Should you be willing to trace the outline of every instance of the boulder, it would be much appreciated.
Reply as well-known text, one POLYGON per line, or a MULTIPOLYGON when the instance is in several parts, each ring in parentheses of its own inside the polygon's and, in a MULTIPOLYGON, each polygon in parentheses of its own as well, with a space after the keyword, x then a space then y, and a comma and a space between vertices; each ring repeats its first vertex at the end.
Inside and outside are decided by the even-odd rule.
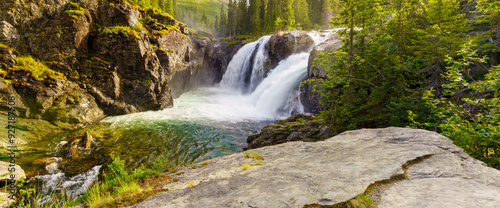
POLYGON ((270 39, 268 43, 269 67, 266 71, 266 75, 269 70, 273 69, 277 66, 280 61, 295 53, 306 52, 310 50, 310 48, 314 46, 314 40, 309 36, 307 32, 297 31, 293 31, 291 32, 280 32, 273 35, 270 39))
POLYGON ((10 199, 9 196, 11 194, 6 193, 2 191, 0 191, 0 199, 3 199, 1 200, 0 201, 0 207, 9 207, 10 204, 15 202, 15 200, 14 199, 10 199))
POLYGON ((20 40, 20 35, 15 27, 14 27, 9 23, 5 21, 0 21, 0 43, 5 43, 5 44, 13 46, 18 44, 20 40))
POLYGON ((9 169, 13 167, 15 169, 13 173, 11 174, 5 175, 7 176, 0 177, 0 184, 5 184, 6 180, 10 180, 8 181, 9 183, 12 178, 11 177, 12 174, 16 177, 13 178, 16 180, 18 180, 23 177, 26 178, 25 172, 24 171, 20 166, 16 164, 13 166, 11 166, 12 164, 8 162, 6 162, 0 161, 0 176, 6 174, 10 172, 9 169))
MULTIPOLYGON (((342 46, 342 41, 337 39, 337 36, 324 42, 313 48, 310 54, 309 60, 308 67, 307 79, 327 79, 326 74, 325 66, 321 66, 318 53, 331 52, 338 50, 336 49, 342 46)), ((313 88, 318 82, 316 81, 309 84, 304 85, 301 89, 301 101, 304 107, 304 111, 312 113, 318 113, 324 109, 324 107, 320 105, 319 100, 321 99, 321 95, 317 92, 313 92, 313 88)), ((316 90, 320 90, 320 86, 316 86, 316 90)))
POLYGON ((104 114, 95 101, 95 99, 84 90, 80 88, 77 84, 70 81, 60 79, 47 82, 45 81, 37 81, 27 76, 23 75, 24 72, 17 72, 14 76, 19 78, 12 82, 12 86, 22 99, 18 101, 23 103, 29 109, 29 113, 25 113, 31 118, 38 119, 43 118, 43 119, 61 127, 68 127, 79 124, 84 124, 93 123, 103 118, 104 114))
POLYGON ((500 171, 489 167, 465 154, 463 150, 454 145, 451 140, 437 133, 424 130, 397 128, 365 129, 345 132, 329 139, 315 143, 293 142, 251 150, 264 158, 260 160, 246 157, 240 153, 209 160, 202 165, 198 164, 183 167, 169 175, 175 182, 164 186, 168 191, 157 194, 142 202, 131 207, 298 207, 345 206, 363 196, 371 201, 374 207, 497 207, 500 203, 500 171), (241 167, 245 163, 254 165, 247 169, 241 167))
POLYGON ((330 126, 322 123, 322 120, 313 120, 313 115, 309 113, 297 114, 291 117, 270 125, 264 127, 259 134, 252 135, 248 136, 247 141, 250 144, 245 149, 252 149, 294 141, 317 142, 329 138, 337 134, 330 126))

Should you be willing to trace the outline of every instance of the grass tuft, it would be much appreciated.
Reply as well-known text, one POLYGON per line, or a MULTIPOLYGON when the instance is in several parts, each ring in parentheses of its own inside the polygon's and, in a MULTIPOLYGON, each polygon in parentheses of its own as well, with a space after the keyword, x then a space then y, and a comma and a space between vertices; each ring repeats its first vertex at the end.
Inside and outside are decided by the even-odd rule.
POLYGON ((245 163, 242 165, 242 169, 243 171, 248 169, 252 167, 249 163, 245 163))
POLYGON ((243 151, 243 156, 249 158, 253 158, 259 160, 263 160, 265 159, 258 154, 258 153, 251 151, 245 151, 244 153, 243 151))

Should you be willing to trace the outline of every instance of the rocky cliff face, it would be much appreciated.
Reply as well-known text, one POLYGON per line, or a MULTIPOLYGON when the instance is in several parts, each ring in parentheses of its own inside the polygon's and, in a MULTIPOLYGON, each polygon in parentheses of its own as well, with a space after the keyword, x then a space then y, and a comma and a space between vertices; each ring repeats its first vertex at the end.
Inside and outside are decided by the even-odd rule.
POLYGON ((346 132, 326 140, 314 143, 293 142, 251 150, 259 155, 259 159, 247 157, 240 153, 209 160, 203 163, 180 168, 169 175, 175 182, 163 186, 167 191, 153 196, 143 202, 130 207, 348 207, 353 204, 365 207, 369 201, 373 207, 497 207, 500 203, 500 172, 470 157, 448 139, 436 133, 423 130, 396 128, 366 129, 346 132))
MULTIPOLYGON (((341 47, 342 42, 335 37, 334 37, 326 41, 313 48, 310 54, 307 72, 307 79, 317 80, 322 79, 327 79, 326 73, 325 66, 321 65, 319 59, 321 53, 332 52, 337 50, 337 48, 341 47)), ((316 90, 320 90, 320 86, 317 85, 318 81, 313 81, 313 82, 304 86, 301 90, 301 100, 304 107, 305 112, 313 113, 317 114, 324 108, 319 102, 321 96, 318 92, 313 92, 314 87, 316 84, 316 90)))
POLYGON ((306 32, 298 31, 293 31, 291 32, 280 32, 273 35, 270 39, 268 43, 268 54, 269 60, 266 66, 265 72, 266 74, 272 69, 276 67, 280 61, 295 53, 308 52, 314 45, 314 41, 306 32))
POLYGON ((118 0, 93 1, 89 0, 61 0, 33 1, 8 0, 0 2, 0 40, 3 44, 0 50, 0 67, 2 68, 4 96, 11 92, 18 95, 21 102, 19 104, 22 116, 29 118, 41 118, 55 121, 81 123, 93 122, 105 115, 115 115, 150 110, 157 110, 172 106, 172 95, 177 96, 187 88, 195 85, 201 77, 211 75, 203 84, 212 84, 222 77, 220 72, 224 65, 216 54, 220 46, 211 41, 200 41, 188 36, 187 26, 177 21, 169 15, 154 9, 146 9, 118 0), (33 65, 21 65, 19 58, 28 56, 52 72, 61 75, 39 80, 35 74, 41 70, 33 65), (60 112, 59 108, 64 108, 66 112, 60 112), (82 110, 83 105, 88 111, 82 110))

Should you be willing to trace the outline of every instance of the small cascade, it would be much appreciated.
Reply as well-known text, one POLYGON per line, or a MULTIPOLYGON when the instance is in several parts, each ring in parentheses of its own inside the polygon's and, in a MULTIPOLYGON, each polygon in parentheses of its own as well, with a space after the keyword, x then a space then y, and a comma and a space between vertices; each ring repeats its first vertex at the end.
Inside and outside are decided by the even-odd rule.
POLYGON ((71 199, 75 199, 83 195, 88 189, 97 179, 101 166, 96 166, 89 170, 80 174, 76 175, 72 177, 66 177, 64 172, 57 171, 57 165, 49 165, 52 170, 53 174, 37 176, 27 182, 39 180, 43 182, 42 191, 43 197, 37 202, 40 204, 44 204, 50 202, 54 196, 60 195, 71 199))
POLYGON ((301 53, 292 55, 286 59, 281 61, 276 68, 271 71, 268 75, 249 97, 249 102, 253 103, 257 112, 262 116, 270 116, 270 115, 281 118, 289 116, 294 109, 298 112, 302 109, 299 99, 294 99, 292 95, 299 85, 306 77, 309 53, 301 53), (301 107, 295 107, 299 105, 301 107))
POLYGON ((265 64, 268 59, 267 53, 268 47, 267 49, 267 44, 272 36, 264 36, 261 44, 260 45, 254 59, 252 73, 251 77, 250 84, 249 92, 253 92, 257 86, 261 83, 265 76, 265 64))

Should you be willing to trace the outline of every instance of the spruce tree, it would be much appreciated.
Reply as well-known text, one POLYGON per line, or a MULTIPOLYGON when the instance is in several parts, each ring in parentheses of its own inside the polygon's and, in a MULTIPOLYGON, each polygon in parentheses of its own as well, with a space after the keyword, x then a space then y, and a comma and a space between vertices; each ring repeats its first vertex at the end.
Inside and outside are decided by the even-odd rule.
POLYGON ((253 35, 261 33, 261 11, 260 13, 261 5, 261 1, 259 0, 250 0, 250 4, 248 10, 248 16, 250 33, 255 34, 253 35))
POLYGON ((236 34, 246 34, 248 31, 248 21, 249 23, 248 15, 248 11, 247 4, 245 0, 241 0, 243 1, 239 1, 237 5, 237 30, 236 34))
POLYGON ((218 28, 219 28, 219 34, 221 34, 221 36, 226 36, 227 24, 226 19, 227 17, 224 10, 224 4, 221 4, 220 16, 220 20, 218 28))
POLYGON ((164 0, 165 2, 165 8, 164 12, 165 11, 171 15, 175 14, 174 13, 173 2, 173 0, 164 0))

